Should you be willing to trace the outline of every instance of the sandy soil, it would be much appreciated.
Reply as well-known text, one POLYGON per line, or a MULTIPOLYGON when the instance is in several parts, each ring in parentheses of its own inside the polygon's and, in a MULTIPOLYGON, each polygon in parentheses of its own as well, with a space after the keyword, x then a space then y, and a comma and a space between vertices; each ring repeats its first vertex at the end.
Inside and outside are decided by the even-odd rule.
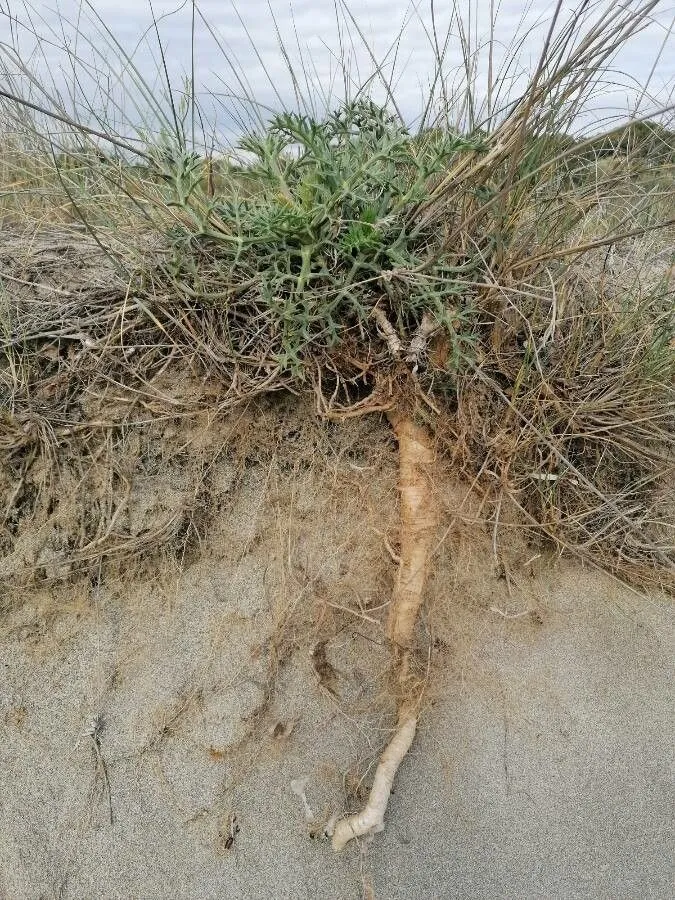
MULTIPOLYGON (((437 559, 420 636, 429 658, 428 700, 417 742, 399 774, 383 835, 337 856, 319 835, 328 817, 356 807, 390 727, 392 707, 385 690, 387 659, 382 627, 393 567, 381 535, 392 534, 395 493, 393 463, 386 457, 378 467, 368 455, 334 460, 332 471, 257 465, 238 475, 222 458, 211 482, 215 510, 201 551, 183 565, 149 566, 130 581, 122 577, 32 590, 17 598, 0 624, 0 896, 9 900, 279 898, 326 900, 421 898, 658 898, 672 897, 673 608, 662 597, 639 597, 606 575, 549 557, 505 536, 506 579, 497 574, 490 535, 470 523, 452 533, 437 559)), ((175 477, 139 480, 134 487, 131 515, 148 516, 182 487, 175 477)))

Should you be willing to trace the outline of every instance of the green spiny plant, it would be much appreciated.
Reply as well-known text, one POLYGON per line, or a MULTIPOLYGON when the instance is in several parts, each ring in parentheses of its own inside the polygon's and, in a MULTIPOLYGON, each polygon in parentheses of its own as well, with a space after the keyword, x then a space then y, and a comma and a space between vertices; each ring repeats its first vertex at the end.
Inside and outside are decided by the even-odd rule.
POLYGON ((248 135, 240 144, 251 160, 229 193, 208 201, 193 192, 202 178, 199 161, 195 157, 172 161, 173 176, 166 177, 165 203, 182 211, 171 233, 174 251, 170 274, 177 289, 195 288, 195 255, 200 253, 227 273, 236 272, 238 284, 253 280, 247 297, 258 314, 269 322, 272 356, 282 368, 300 376, 317 353, 329 352, 343 341, 358 342, 357 334, 368 338, 374 308, 389 317, 409 343, 426 314, 452 334, 454 347, 461 343, 455 327, 467 314, 455 304, 462 287, 455 276, 480 266, 478 254, 458 268, 441 258, 430 265, 422 279, 405 278, 403 286, 395 284, 400 270, 407 272, 426 265, 436 242, 433 225, 420 227, 408 218, 412 209, 424 199, 429 180, 440 175, 464 152, 480 153, 483 141, 446 133, 419 142, 385 110, 363 100, 346 106, 321 121, 288 112, 273 118, 265 135, 248 135))

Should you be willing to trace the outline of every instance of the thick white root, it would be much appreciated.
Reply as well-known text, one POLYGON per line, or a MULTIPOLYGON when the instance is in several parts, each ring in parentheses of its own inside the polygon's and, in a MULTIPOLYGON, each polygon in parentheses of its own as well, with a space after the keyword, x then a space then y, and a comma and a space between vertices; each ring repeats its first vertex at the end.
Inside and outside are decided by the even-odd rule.
POLYGON ((332 839, 332 848, 336 851, 342 850, 351 839, 379 832, 384 828, 383 822, 396 772, 411 746, 416 732, 417 721, 416 717, 408 717, 399 727, 381 757, 367 804, 362 811, 340 821, 336 824, 332 839))
MULTIPOLYGON (((417 425, 409 417, 399 417, 389 414, 398 441, 399 449, 400 533, 400 559, 396 582, 394 588, 388 629, 395 651, 406 653, 412 644, 416 620, 422 603, 435 527, 437 523, 436 506, 433 500, 430 472, 433 466, 434 456, 429 433, 425 428, 417 425)), ((399 680, 404 673, 398 672, 399 680)))
POLYGON ((342 850, 351 839, 383 830, 383 821, 395 775, 414 738, 417 725, 417 703, 419 691, 411 677, 409 663, 416 619, 421 605, 437 519, 428 472, 433 463, 433 451, 429 434, 426 429, 415 424, 410 417, 391 413, 389 417, 397 436, 399 447, 399 480, 401 523, 399 568, 393 594, 388 630, 395 657, 394 671, 399 695, 399 710, 397 730, 381 757, 367 804, 362 811, 338 822, 332 838, 332 848, 337 851, 342 850))

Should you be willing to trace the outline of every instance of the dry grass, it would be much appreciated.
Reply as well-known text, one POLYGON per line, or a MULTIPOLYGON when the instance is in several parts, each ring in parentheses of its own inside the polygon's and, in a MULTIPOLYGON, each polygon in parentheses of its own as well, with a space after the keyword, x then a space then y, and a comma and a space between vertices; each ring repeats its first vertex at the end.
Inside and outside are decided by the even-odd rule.
POLYGON ((609 256, 575 268, 556 284, 555 304, 542 305, 535 291, 529 298, 519 294, 517 305, 506 295, 500 332, 487 354, 460 385, 456 427, 468 469, 492 501, 491 519, 498 534, 500 515, 511 503, 535 530, 543 530, 561 549, 570 548, 637 582, 675 586, 673 514, 675 399, 675 369, 672 271, 667 270, 672 251, 666 240, 661 246, 642 241, 624 242, 616 253, 623 263, 612 273, 609 256), (630 271, 630 261, 649 262, 641 277, 630 271))
MULTIPOLYGON (((217 309, 157 297, 150 307, 136 296, 91 239, 51 229, 27 242, 22 235, 5 244, 2 258, 4 335, 2 465, 3 492, 2 539, 5 560, 25 560, 11 576, 53 579, 96 570, 102 559, 118 563, 155 555, 159 547, 181 559, 208 527, 208 453, 196 458, 190 445, 173 457, 166 440, 188 423, 210 444, 226 416, 270 389, 298 389, 290 382, 233 363, 224 346, 217 309), (186 496, 136 535, 129 529, 129 493, 140 466, 184 467, 189 474, 186 496), (33 557, 26 555, 21 536, 31 532, 42 536, 33 557), (175 371, 190 375, 176 381, 175 371)), ((444 402, 439 420, 430 409, 428 415, 442 445, 486 497, 483 513, 500 537, 499 523, 512 503, 535 534, 594 559, 637 584, 658 583, 673 589, 672 491, 675 420, 672 286, 667 273, 669 247, 632 239, 618 246, 619 269, 606 251, 556 280, 556 307, 536 290, 495 290, 500 310, 480 341, 472 369, 455 381, 456 399, 444 402)), ((247 416, 247 446, 263 454, 273 443, 264 421, 254 425, 247 416)), ((332 426, 330 441, 318 450, 325 455, 343 426, 332 426)), ((241 436, 230 445, 241 450, 241 436)))
MULTIPOLYGON (((218 341, 218 314, 212 308, 155 301, 149 311, 135 301, 127 286, 88 239, 51 231, 36 237, 29 248, 21 236, 3 252, 4 306, 3 430, 0 439, 3 484, 2 537, 5 559, 25 558, 21 536, 31 531, 44 538, 23 576, 59 577, 96 569, 102 558, 121 562, 173 548, 180 559, 208 527, 208 453, 197 457, 188 443, 181 454, 167 446, 186 423, 212 446, 226 416, 282 382, 234 365, 218 341), (185 469, 189 486, 184 498, 135 535, 129 528, 129 492, 136 476, 155 467, 185 469), (177 382, 174 372, 190 373, 177 382)), ((667 254, 634 240, 621 246, 622 269, 597 275, 577 267, 557 282, 555 312, 546 297, 500 291, 499 330, 491 328, 482 339, 473 369, 456 381, 456 400, 444 403, 440 420, 429 410, 429 419, 446 451, 485 495, 484 515, 500 536, 499 522, 513 503, 530 527, 562 547, 589 556, 635 583, 658 583, 673 588, 672 492, 675 421, 672 285, 656 276, 666 270, 667 254), (630 258, 649 261, 647 274, 628 272, 630 258)), ((266 452, 274 443, 263 418, 256 426, 248 416, 246 444, 254 455, 266 452)), ((318 451, 328 455, 343 426, 335 425, 318 451)), ((241 431, 228 445, 241 451, 241 431)), ((295 442, 312 444, 301 428, 295 442)))

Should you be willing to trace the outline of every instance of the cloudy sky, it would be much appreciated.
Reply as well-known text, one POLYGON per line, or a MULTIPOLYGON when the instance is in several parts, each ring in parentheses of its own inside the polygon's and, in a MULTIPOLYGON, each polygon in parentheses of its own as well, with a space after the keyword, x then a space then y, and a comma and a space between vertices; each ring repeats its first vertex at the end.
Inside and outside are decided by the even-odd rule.
MULTIPOLYGON (((348 0, 265 0, 200 0, 195 15, 193 39, 191 0, 153 0, 169 78, 179 94, 182 74, 194 66, 195 80, 208 120, 216 117, 219 133, 236 134, 242 119, 256 114, 243 95, 254 96, 263 119, 274 109, 295 104, 296 91, 319 104, 344 95, 346 81, 352 90, 374 74, 375 94, 384 95, 377 74, 378 68, 393 85, 396 105, 411 123, 420 114, 434 74, 434 45, 444 54, 444 83, 449 93, 460 86, 465 77, 461 64, 461 31, 476 51, 475 83, 478 96, 485 97, 489 61, 490 9, 495 8, 492 68, 505 74, 505 93, 513 93, 536 62, 556 4, 543 0, 464 0, 458 3, 464 19, 460 29, 451 0, 348 0)), ((78 94, 79 100, 100 108, 104 101, 92 80, 105 84, 123 111, 107 108, 121 132, 138 125, 158 98, 162 108, 162 63, 150 7, 146 0, 114 0, 34 2, 22 6, 15 0, 0 0, 0 41, 18 45, 21 57, 47 86, 50 74, 61 92, 78 94), (148 87, 138 84, 140 75, 148 87)), ((675 7, 672 0, 662 0, 651 15, 649 26, 625 45, 611 62, 611 68, 590 104, 596 119, 632 114, 636 97, 647 87, 640 111, 671 103, 675 68, 675 37, 672 30, 675 7)), ((617 0, 591 0, 578 34, 619 6, 617 0)), ((561 22, 565 21, 582 0, 567 0, 561 22)), ((639 0, 625 0, 628 6, 639 7, 639 0)))

